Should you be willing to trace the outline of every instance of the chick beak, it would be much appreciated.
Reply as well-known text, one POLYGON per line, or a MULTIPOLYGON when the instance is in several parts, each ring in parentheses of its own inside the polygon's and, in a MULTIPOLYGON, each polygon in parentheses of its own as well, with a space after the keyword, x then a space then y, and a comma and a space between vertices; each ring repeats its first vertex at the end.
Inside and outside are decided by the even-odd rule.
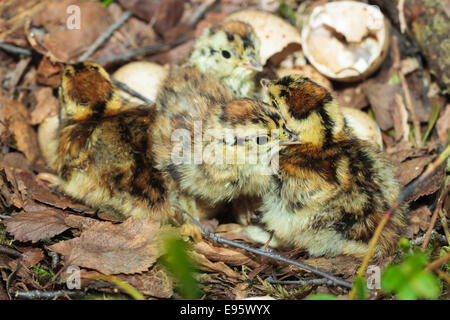
POLYGON ((243 65, 242 66, 247 69, 254 71, 261 72, 263 71, 263 68, 259 62, 255 60, 250 60, 250 61, 243 63, 243 65))
POLYGON ((261 79, 260 82, 261 85, 265 90, 268 89, 269 85, 271 81, 272 80, 265 79, 261 79))
POLYGON ((290 145, 300 144, 300 138, 299 138, 295 135, 291 133, 284 133, 280 136, 279 145, 283 146, 290 145))

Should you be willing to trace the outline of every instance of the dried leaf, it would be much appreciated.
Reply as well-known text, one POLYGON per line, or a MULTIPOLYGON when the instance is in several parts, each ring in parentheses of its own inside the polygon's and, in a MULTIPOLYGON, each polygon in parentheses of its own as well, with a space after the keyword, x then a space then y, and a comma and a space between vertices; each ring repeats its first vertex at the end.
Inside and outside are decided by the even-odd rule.
POLYGON ((194 249, 198 252, 204 255, 208 259, 212 261, 220 261, 232 266, 239 266, 246 265, 251 267, 255 267, 259 265, 256 261, 253 260, 249 257, 235 249, 231 249, 222 247, 215 247, 204 241, 202 241, 195 244, 194 249))
POLYGON ((18 249, 22 252, 22 262, 25 266, 29 268, 35 265, 39 262, 44 258, 44 254, 43 250, 39 248, 28 247, 26 248, 22 248, 18 249))
POLYGON ((44 87, 37 90, 34 94, 37 102, 30 114, 30 124, 34 125, 39 124, 43 121, 48 117, 57 115, 59 110, 58 105, 58 101, 53 95, 52 89, 48 87, 44 87))
POLYGON ((158 248, 157 237, 160 227, 160 223, 149 219, 135 219, 131 218, 120 224, 113 224, 109 222, 102 222, 94 225, 82 233, 80 237, 66 241, 62 241, 49 247, 49 249, 64 255, 69 263, 83 267, 95 269, 105 274, 116 274, 121 273, 128 274, 140 272, 144 271, 151 267, 156 260, 160 255, 158 248))
POLYGON ((137 275, 119 275, 119 278, 127 282, 134 287, 143 294, 159 298, 163 298, 167 299, 173 296, 173 280, 169 276, 165 270, 155 265, 152 269, 141 274, 137 275))
POLYGON ((23 152, 28 160, 32 163, 38 162, 44 164, 40 156, 40 150, 38 144, 36 131, 28 124, 28 110, 23 104, 17 101, 0 97, 0 120, 8 126, 10 131, 14 134, 14 137, 17 144, 17 149, 23 152))
POLYGON ((240 278, 240 275, 236 272, 234 271, 224 263, 222 262, 216 262, 214 263, 207 259, 203 254, 194 251, 190 252, 190 253, 192 257, 197 263, 198 264, 200 269, 204 271, 211 272, 219 272, 224 274, 232 278, 240 278))
POLYGON ((415 235, 421 230, 422 231, 426 231, 428 227, 430 219, 431 213, 427 206, 423 206, 411 211, 409 221, 408 219, 408 224, 407 233, 409 238, 411 238, 415 235))
POLYGON ((14 217, 2 222, 7 226, 6 231, 13 235, 15 240, 24 241, 32 241, 33 243, 43 239, 48 239, 63 232, 69 228, 64 222, 64 219, 67 214, 62 211, 57 209, 48 208, 40 211, 30 212, 25 212, 23 211, 16 215, 14 217))
POLYGON ((443 111, 436 124, 436 127, 440 142, 444 144, 448 142, 450 129, 450 104, 447 104, 444 111, 443 111))

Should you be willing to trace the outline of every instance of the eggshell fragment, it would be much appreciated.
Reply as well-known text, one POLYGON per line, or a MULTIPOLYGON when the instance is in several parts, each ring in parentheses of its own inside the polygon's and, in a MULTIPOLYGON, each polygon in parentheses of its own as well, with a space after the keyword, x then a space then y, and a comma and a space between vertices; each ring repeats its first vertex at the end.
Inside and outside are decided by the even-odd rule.
POLYGON ((277 68, 276 72, 279 78, 292 74, 298 74, 304 77, 310 78, 313 81, 321 85, 331 91, 334 90, 330 81, 311 66, 309 64, 304 66, 297 66, 290 68, 277 68))
POLYGON ((387 20, 377 6, 373 6, 354 1, 338 1, 315 7, 306 26, 302 30, 302 47, 305 55, 313 66, 324 75, 331 79, 338 81, 354 81, 364 79, 372 73, 377 70, 387 55, 389 44, 389 28, 387 20))
POLYGON ((58 145, 58 141, 56 135, 59 125, 59 116, 51 116, 44 119, 38 128, 38 142, 43 156, 45 160, 48 167, 55 170, 55 160, 57 152, 58 145))
MULTIPOLYGON (((112 78, 125 84, 129 87, 152 101, 155 101, 158 92, 164 80, 167 76, 169 72, 167 68, 155 63, 142 61, 138 61, 129 63, 116 70, 112 76, 112 78)), ((120 93, 123 98, 133 103, 143 103, 140 99, 136 98, 121 90, 120 93)))
MULTIPOLYGON (((301 35, 298 29, 279 17, 273 14, 267 12, 254 10, 245 10, 234 13, 228 17, 228 20, 237 20, 245 22, 252 26, 261 43, 260 57, 262 65, 265 65, 268 59, 276 54, 280 54, 288 47, 288 52, 284 55, 292 54, 292 53, 301 49, 301 35)), ((281 57, 277 57, 276 61, 280 62, 284 59, 281 57)))
POLYGON ((376 122, 366 113, 360 110, 354 108, 344 107, 341 106, 340 109, 346 120, 348 125, 353 131, 358 138, 372 142, 378 146, 380 150, 383 150, 383 142, 380 129, 376 122))

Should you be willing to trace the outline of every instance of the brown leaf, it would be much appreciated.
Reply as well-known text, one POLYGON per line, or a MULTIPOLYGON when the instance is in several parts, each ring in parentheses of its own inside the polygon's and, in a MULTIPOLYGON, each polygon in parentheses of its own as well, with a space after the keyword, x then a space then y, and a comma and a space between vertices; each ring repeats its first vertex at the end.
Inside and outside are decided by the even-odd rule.
POLYGON ((420 157, 405 161, 396 167, 397 176, 400 182, 405 186, 421 174, 424 170, 426 165, 427 165, 435 158, 431 154, 426 156, 420 157))
POLYGON ((155 265, 152 269, 141 274, 129 275, 119 275, 118 277, 127 282, 143 294, 148 295, 154 297, 167 299, 173 296, 173 282, 172 278, 168 275, 166 271, 157 265, 155 265))
POLYGON ((149 219, 136 219, 130 218, 123 223, 115 225, 109 222, 102 222, 94 225, 82 233, 80 237, 66 241, 62 241, 49 247, 49 249, 61 254, 65 256, 67 261, 72 264, 88 268, 95 269, 105 274, 115 274, 122 273, 127 274, 141 272, 147 270, 156 260, 161 255, 158 249, 157 234, 160 229, 160 223, 149 219))
POLYGON ((33 266, 39 262, 44 258, 44 254, 43 250, 39 248, 27 247, 25 248, 19 248, 19 249, 22 253, 22 262, 25 266, 29 268, 33 266))
POLYGON ((179 23, 184 11, 184 4, 187 0, 120 0, 119 3, 128 10, 138 17, 148 22, 152 22, 156 31, 161 34, 179 23))
POLYGON ((32 163, 38 162, 43 164, 43 160, 40 157, 40 150, 38 144, 36 131, 28 124, 28 110, 23 104, 17 101, 0 97, 0 120, 8 126, 10 131, 14 134, 14 137, 17 144, 17 149, 23 152, 28 160, 32 163))
POLYGON ((194 247, 196 251, 204 255, 208 259, 212 261, 220 261, 232 266, 239 266, 246 265, 251 267, 255 267, 259 265, 256 261, 253 260, 249 257, 235 249, 230 249, 222 247, 215 247, 204 241, 195 243, 194 247))
POLYGON ((64 67, 62 63, 57 63, 53 64, 49 58, 45 57, 41 59, 38 67, 36 77, 36 81, 40 84, 47 85, 55 89, 60 83, 60 73, 63 67, 64 67))
POLYGON ((335 95, 339 105, 359 109, 361 109, 367 106, 369 103, 364 93, 363 87, 363 83, 356 84, 358 85, 352 84, 351 85, 345 84, 340 84, 340 87, 335 89, 335 95))
POLYGON ((236 272, 234 271, 224 263, 222 262, 216 262, 214 263, 207 259, 203 254, 193 251, 189 253, 196 262, 201 270, 208 272, 218 272, 227 275, 228 277, 235 278, 240 278, 240 275, 236 272))
POLYGON ((48 87, 44 87, 37 90, 34 94, 37 102, 30 114, 30 124, 35 125, 40 124, 45 119, 50 116, 54 116, 58 114, 58 101, 53 95, 52 89, 48 87))
POLYGON ((441 114, 441 115, 437 121, 436 125, 436 129, 439 137, 440 142, 444 144, 448 142, 449 133, 450 127, 450 104, 445 105, 445 109, 441 114))
POLYGON ((414 191, 406 200, 408 202, 416 201, 420 197, 432 194, 439 190, 445 177, 445 162, 441 167, 436 170, 431 177, 417 186, 414 191))
POLYGON ((108 27, 111 23, 107 10, 101 6, 100 2, 94 1, 79 1, 65 0, 50 3, 47 7, 45 15, 38 15, 33 18, 33 25, 42 27, 48 32, 41 40, 45 47, 60 61, 66 61, 79 55, 95 41, 108 27), (81 12, 80 19, 80 28, 67 29, 67 19, 69 16, 66 11, 69 5, 75 5, 79 6, 81 12))
MULTIPOLYGON (((328 273, 346 278, 354 275, 362 262, 352 257, 342 255, 344 256, 338 256, 331 258, 319 257, 315 257, 299 261, 305 264, 316 268, 328 273)), ((288 268, 292 268, 296 269, 297 268, 291 266, 288 268)))
POLYGON ((415 235, 421 230, 422 231, 426 231, 428 227, 430 220, 431 212, 428 208, 427 206, 422 206, 412 211, 411 210, 409 221, 408 219, 408 223, 407 234, 409 238, 411 238, 415 235))
POLYGON ((32 241, 33 243, 43 239, 48 239, 63 232, 69 228, 64 222, 64 218, 66 215, 63 211, 56 209, 48 208, 40 211, 30 212, 25 212, 23 211, 16 215, 14 217, 3 222, 7 226, 6 231, 13 235, 15 240, 24 241, 32 241))

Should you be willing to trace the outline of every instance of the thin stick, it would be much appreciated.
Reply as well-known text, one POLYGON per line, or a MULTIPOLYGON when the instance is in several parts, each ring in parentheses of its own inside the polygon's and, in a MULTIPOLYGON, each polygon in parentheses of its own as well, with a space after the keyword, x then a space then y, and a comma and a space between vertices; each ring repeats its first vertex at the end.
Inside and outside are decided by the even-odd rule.
POLYGON ((9 292, 11 282, 15 275, 19 270, 21 266, 21 262, 23 257, 23 255, 15 250, 7 247, 1 246, 0 247, 0 253, 3 253, 14 256, 18 258, 16 267, 13 271, 8 277, 6 283, 6 292, 8 296, 9 300, 11 300, 11 296, 9 292))
POLYGON ((435 208, 429 225, 426 233, 424 241, 422 245, 421 250, 423 252, 425 252, 427 246, 431 238, 431 233, 433 229, 437 219, 438 214, 441 209, 442 202, 444 194, 447 189, 444 185, 442 190, 441 188, 441 193, 439 197, 435 208))
POLYGON ((26 56, 30 56, 32 55, 32 51, 29 49, 20 47, 6 43, 2 42, 0 42, 0 48, 4 50, 5 51, 15 54, 21 54, 26 56))
POLYGON ((125 52, 118 55, 95 60, 93 62, 101 64, 111 63, 116 62, 128 60, 136 56, 140 55, 144 55, 156 52, 165 49, 169 49, 174 46, 176 46, 194 38, 189 36, 187 37, 182 37, 171 42, 165 44, 157 43, 142 47, 137 49, 133 49, 125 52))
POLYGON ((88 59, 115 31, 127 21, 131 16, 131 12, 127 11, 121 16, 121 17, 118 21, 113 24, 98 37, 95 41, 89 48, 89 49, 82 54, 78 59, 78 62, 82 62, 88 59))
POLYGON ((334 283, 333 281, 326 279, 321 278, 321 279, 300 280, 275 280, 271 277, 270 277, 265 281, 267 281, 272 284, 295 284, 304 286, 305 285, 322 285, 326 284, 329 285, 333 285, 334 283))
POLYGON ((447 244, 450 245, 450 233, 447 222, 446 215, 444 211, 445 210, 440 210, 439 213, 441 219, 441 223, 443 227, 445 235, 446 241, 447 239, 447 244))
POLYGON ((450 253, 447 253, 446 255, 436 260, 428 265, 425 269, 427 271, 432 271, 438 268, 443 264, 449 260, 450 260, 450 253))
POLYGON ((191 26, 195 26, 207 11, 215 4, 217 0, 206 0, 198 6, 194 13, 191 15, 189 19, 189 23, 191 26))
MULTIPOLYGON (((450 156, 450 145, 449 144, 433 163, 430 164, 422 175, 418 179, 413 182, 407 187, 403 189, 399 196, 390 209, 386 212, 384 217, 379 224, 376 229, 369 243, 369 248, 364 258, 361 266, 358 271, 357 276, 362 278, 365 273, 366 269, 371 258, 379 237, 384 227, 390 218, 393 213, 406 198, 422 183, 429 178, 434 171, 450 156)), ((353 287, 350 293, 349 298, 350 300, 354 299, 356 293, 356 289, 357 288, 353 287)))
POLYGON ((142 95, 136 91, 127 86, 125 83, 118 81, 112 78, 112 82, 118 87, 122 90, 139 99, 150 105, 152 105, 154 102, 151 100, 142 95))
POLYGON ((84 293, 79 291, 58 290, 58 291, 47 292, 38 290, 34 290, 26 292, 18 291, 13 292, 14 297, 18 299, 34 300, 37 299, 49 299, 58 297, 63 295, 72 296, 84 295, 84 293))
POLYGON ((253 253, 264 256, 269 258, 287 263, 298 267, 302 269, 313 273, 319 275, 332 281, 336 284, 348 288, 352 288, 352 283, 346 281, 315 268, 310 266, 291 259, 286 258, 272 251, 254 248, 223 238, 210 231, 205 227, 198 222, 190 213, 182 209, 180 210, 185 214, 200 228, 204 235, 216 242, 226 244, 235 247, 240 248, 253 253))
POLYGON ((410 91, 407 84, 406 79, 401 69, 400 53, 397 39, 394 35, 392 41, 394 56, 394 68, 399 76, 401 84, 405 99, 406 107, 410 113, 413 124, 414 134, 416 146, 417 147, 421 146, 422 137, 420 129, 420 123, 418 120, 412 101, 410 91))

